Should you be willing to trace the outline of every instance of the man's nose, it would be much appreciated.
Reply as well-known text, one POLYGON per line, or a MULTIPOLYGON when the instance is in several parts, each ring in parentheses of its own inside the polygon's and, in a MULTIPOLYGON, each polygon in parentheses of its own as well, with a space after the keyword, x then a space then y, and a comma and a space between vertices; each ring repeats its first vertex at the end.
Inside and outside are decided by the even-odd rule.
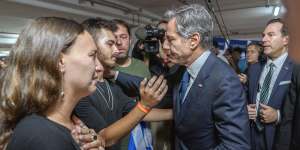
POLYGON ((120 38, 116 38, 116 45, 121 45, 122 43, 120 38))
POLYGON ((164 40, 163 45, 163 49, 168 49, 169 50, 170 49, 170 45, 168 41, 169 40, 164 40))
POLYGON ((268 38, 265 34, 262 38, 262 42, 264 42, 268 41, 268 38))
POLYGON ((113 45, 113 53, 119 53, 120 52, 116 45, 113 45))
POLYGON ((100 72, 104 71, 104 69, 102 64, 97 58, 96 60, 96 64, 95 68, 96 72, 100 72))

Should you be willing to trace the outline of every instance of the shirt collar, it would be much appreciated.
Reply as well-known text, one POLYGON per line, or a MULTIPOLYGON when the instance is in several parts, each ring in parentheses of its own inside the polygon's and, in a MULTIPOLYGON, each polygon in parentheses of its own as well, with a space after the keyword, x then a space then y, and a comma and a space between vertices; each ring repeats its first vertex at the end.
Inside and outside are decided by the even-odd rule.
POLYGON ((188 71, 191 77, 191 78, 195 79, 198 73, 206 61, 211 52, 209 51, 211 50, 207 50, 203 52, 188 68, 187 66, 187 71, 188 71))
POLYGON ((284 63, 284 62, 286 59, 288 55, 288 53, 286 52, 284 53, 280 56, 277 58, 273 60, 269 59, 267 60, 267 64, 265 65, 269 66, 272 62, 275 66, 275 68, 280 68, 284 63))

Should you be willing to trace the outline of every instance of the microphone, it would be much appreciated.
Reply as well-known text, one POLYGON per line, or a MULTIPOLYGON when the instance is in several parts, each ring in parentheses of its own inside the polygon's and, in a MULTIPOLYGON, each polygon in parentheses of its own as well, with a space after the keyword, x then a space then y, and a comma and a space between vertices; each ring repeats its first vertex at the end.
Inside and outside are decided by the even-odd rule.
POLYGON ((137 30, 135 32, 135 36, 140 40, 145 40, 147 37, 147 30, 145 28, 141 27, 137 28, 137 30))

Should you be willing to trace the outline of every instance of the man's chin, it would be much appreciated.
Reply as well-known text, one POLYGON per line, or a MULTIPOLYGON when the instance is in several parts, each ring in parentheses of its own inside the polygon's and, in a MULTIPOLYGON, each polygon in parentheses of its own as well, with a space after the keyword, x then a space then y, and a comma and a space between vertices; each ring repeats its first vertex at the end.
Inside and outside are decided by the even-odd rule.
POLYGON ((103 64, 104 70, 110 70, 115 68, 116 67, 116 63, 105 63, 107 64, 103 64))
POLYGON ((96 91, 96 82, 92 84, 88 87, 88 89, 86 93, 83 93, 85 94, 81 96, 84 97, 90 95, 94 92, 96 91))
POLYGON ((118 59, 123 59, 128 57, 127 53, 120 53, 115 57, 118 59))
POLYGON ((116 62, 112 63, 107 66, 111 69, 114 69, 116 66, 116 62))
POLYGON ((264 52, 264 54, 268 56, 269 55, 271 54, 271 50, 265 49, 264 52))
POLYGON ((123 55, 121 55, 116 58, 118 59, 124 59, 128 57, 124 55, 123 55))

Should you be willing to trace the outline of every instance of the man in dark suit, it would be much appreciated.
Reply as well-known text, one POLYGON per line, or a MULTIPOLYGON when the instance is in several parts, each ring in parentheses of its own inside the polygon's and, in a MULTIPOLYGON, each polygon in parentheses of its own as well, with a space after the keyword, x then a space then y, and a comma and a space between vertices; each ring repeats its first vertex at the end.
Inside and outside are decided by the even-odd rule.
POLYGON ((176 83, 174 87, 174 110, 176 145, 175 149, 182 150, 189 149, 202 150, 215 149, 250 150, 249 131, 249 122, 246 107, 246 100, 244 96, 243 88, 234 72, 228 65, 211 53, 209 49, 213 28, 213 20, 207 11, 203 6, 196 4, 183 6, 177 9, 168 11, 165 16, 169 19, 166 35, 167 38, 162 45, 166 49, 170 49, 169 57, 171 62, 185 66, 187 68, 180 82, 176 83))
POLYGON ((292 71, 293 66, 293 62, 289 58, 287 53, 288 35, 287 29, 281 19, 273 19, 268 22, 266 27, 263 33, 262 32, 263 40, 264 53, 268 57, 266 63, 259 63, 252 65, 249 69, 249 78, 248 97, 249 103, 248 108, 251 130, 251 137, 252 149, 257 150, 271 150, 273 145, 274 137, 276 126, 280 121, 280 111, 279 111, 281 107, 289 87, 292 71))
POLYGON ((282 113, 282 120, 278 128, 277 127, 277 132, 274 147, 275 150, 299 150, 300 148, 300 141, 299 143, 300 135, 300 110, 299 112, 300 106, 300 66, 299 64, 294 66, 291 82, 291 85, 283 106, 282 113))

